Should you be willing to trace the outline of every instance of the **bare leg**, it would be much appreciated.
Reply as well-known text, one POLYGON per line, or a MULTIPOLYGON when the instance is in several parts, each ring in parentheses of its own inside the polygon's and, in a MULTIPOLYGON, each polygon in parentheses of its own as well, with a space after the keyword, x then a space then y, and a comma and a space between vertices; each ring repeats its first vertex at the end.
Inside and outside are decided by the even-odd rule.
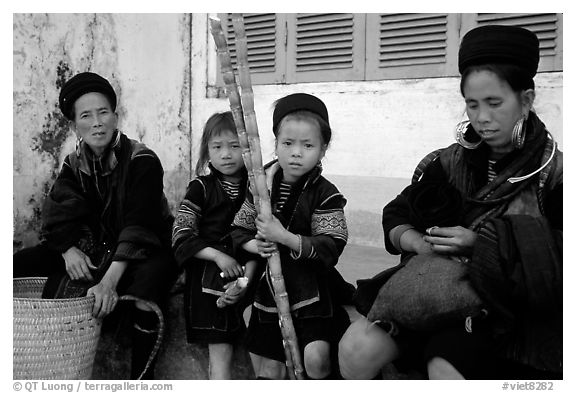
POLYGON ((254 354, 250 352, 249 354, 251 359, 251 361, 253 368, 255 376, 258 377, 260 370, 261 365, 264 358, 262 356, 254 354))
POLYGON ((209 344, 209 378, 212 380, 227 380, 231 379, 231 367, 233 352, 233 348, 232 344, 224 343, 218 343, 216 344, 209 344))
POLYGON ((327 377, 331 374, 330 353, 330 346, 328 342, 319 340, 307 344, 304 350, 304 362, 306 373, 310 379, 322 379, 327 377))
POLYGON ((259 357, 259 368, 255 376, 259 379, 269 379, 280 380, 285 379, 286 375, 286 367, 284 363, 278 361, 256 355, 252 354, 251 355, 259 357))
POLYGON ((397 358, 399 351, 397 346, 393 339, 382 329, 365 318, 362 317, 350 325, 340 341, 338 357, 341 376, 345 379, 354 379, 365 380, 375 378, 381 370, 383 366, 391 362, 397 358))
POLYGON ((438 357, 434 357, 429 361, 427 366, 428 370, 428 375, 430 380, 464 380, 465 378, 457 371, 455 367, 446 360, 442 358, 438 357))

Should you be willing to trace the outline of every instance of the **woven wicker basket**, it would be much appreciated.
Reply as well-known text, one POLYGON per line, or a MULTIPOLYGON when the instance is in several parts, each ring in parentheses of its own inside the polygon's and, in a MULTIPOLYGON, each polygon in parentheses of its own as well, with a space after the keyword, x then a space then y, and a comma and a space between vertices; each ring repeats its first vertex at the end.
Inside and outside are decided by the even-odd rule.
POLYGON ((46 278, 20 278, 13 280, 13 379, 90 379, 101 328, 101 320, 92 317, 93 297, 65 299, 40 299, 46 278))

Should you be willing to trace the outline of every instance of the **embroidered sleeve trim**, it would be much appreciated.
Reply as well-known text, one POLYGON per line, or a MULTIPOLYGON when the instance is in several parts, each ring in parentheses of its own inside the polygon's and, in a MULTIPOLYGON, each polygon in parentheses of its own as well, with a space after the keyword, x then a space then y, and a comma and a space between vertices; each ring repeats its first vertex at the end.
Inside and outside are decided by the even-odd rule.
POLYGON ((313 236, 322 235, 327 235, 347 242, 348 237, 348 233, 346 221, 343 209, 329 209, 327 210, 317 210, 313 213, 311 223, 311 231, 313 236))
POLYGON ((178 241, 183 238, 194 238, 199 236, 199 223, 202 216, 201 212, 201 208, 197 205, 185 199, 181 204, 174 221, 172 236, 172 245, 175 246, 178 241))
POLYGON ((257 215, 256 210, 254 204, 250 203, 249 201, 245 200, 239 210, 236 214, 233 221, 233 225, 244 228, 251 231, 256 231, 255 219, 257 215))

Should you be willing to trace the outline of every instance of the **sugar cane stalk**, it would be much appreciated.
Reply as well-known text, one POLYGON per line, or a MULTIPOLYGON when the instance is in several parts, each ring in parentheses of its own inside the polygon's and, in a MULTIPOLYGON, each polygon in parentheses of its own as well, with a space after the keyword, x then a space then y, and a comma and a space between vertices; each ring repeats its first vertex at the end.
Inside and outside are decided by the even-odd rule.
POLYGON ((216 44, 217 51, 217 55, 221 65, 221 71, 225 85, 226 93, 230 103, 230 106, 239 140, 242 150, 242 157, 249 176, 250 191, 254 197, 255 206, 259 206, 259 198, 255 188, 255 182, 251 156, 244 120, 241 104, 240 96, 235 79, 233 68, 225 36, 219 18, 209 18, 210 26, 210 30, 216 44))
MULTIPOLYGON (((254 107, 254 99, 247 57, 247 42, 242 14, 231 14, 236 38, 238 73, 241 90, 241 101, 252 159, 252 163, 257 191, 260 197, 260 209, 259 214, 268 219, 272 217, 270 197, 266 182, 266 177, 263 167, 259 136, 254 107)), ((290 305, 282 272, 279 253, 275 252, 268 259, 268 263, 274 294, 279 316, 279 322, 283 338, 287 361, 292 363, 288 370, 292 372, 296 378, 303 379, 304 375, 300 353, 290 311, 290 305)))
MULTIPOLYGON (((272 216, 269 194, 266 185, 266 178, 262 163, 262 157, 253 101, 253 94, 247 61, 247 54, 246 39, 242 17, 237 14, 233 14, 233 20, 236 36, 240 85, 242 89, 242 97, 238 94, 226 41, 223 34, 220 21, 214 18, 210 18, 211 30, 215 40, 232 112, 243 114, 243 121, 236 124, 240 143, 244 151, 249 151, 250 160, 245 159, 246 166, 251 174, 251 190, 254 197, 254 202, 257 213, 269 218, 272 216)), ((304 373, 299 349, 290 311, 288 296, 282 274, 279 254, 277 252, 267 259, 271 276, 279 317, 279 321, 282 334, 287 366, 290 378, 304 379, 304 373)))

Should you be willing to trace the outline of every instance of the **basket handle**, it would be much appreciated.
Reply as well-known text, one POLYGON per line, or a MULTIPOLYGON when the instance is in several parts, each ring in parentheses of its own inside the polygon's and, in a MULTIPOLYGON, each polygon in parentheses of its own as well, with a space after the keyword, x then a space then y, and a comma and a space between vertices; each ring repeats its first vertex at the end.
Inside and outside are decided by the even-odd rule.
POLYGON ((119 301, 129 301, 140 302, 151 308, 156 314, 158 318, 158 324, 159 324, 157 337, 156 342, 148 358, 148 360, 144 369, 136 380, 141 380, 144 374, 146 373, 157 354, 163 340, 164 328, 164 318, 161 310, 157 304, 151 301, 145 300, 132 295, 124 295, 119 297, 119 301))

